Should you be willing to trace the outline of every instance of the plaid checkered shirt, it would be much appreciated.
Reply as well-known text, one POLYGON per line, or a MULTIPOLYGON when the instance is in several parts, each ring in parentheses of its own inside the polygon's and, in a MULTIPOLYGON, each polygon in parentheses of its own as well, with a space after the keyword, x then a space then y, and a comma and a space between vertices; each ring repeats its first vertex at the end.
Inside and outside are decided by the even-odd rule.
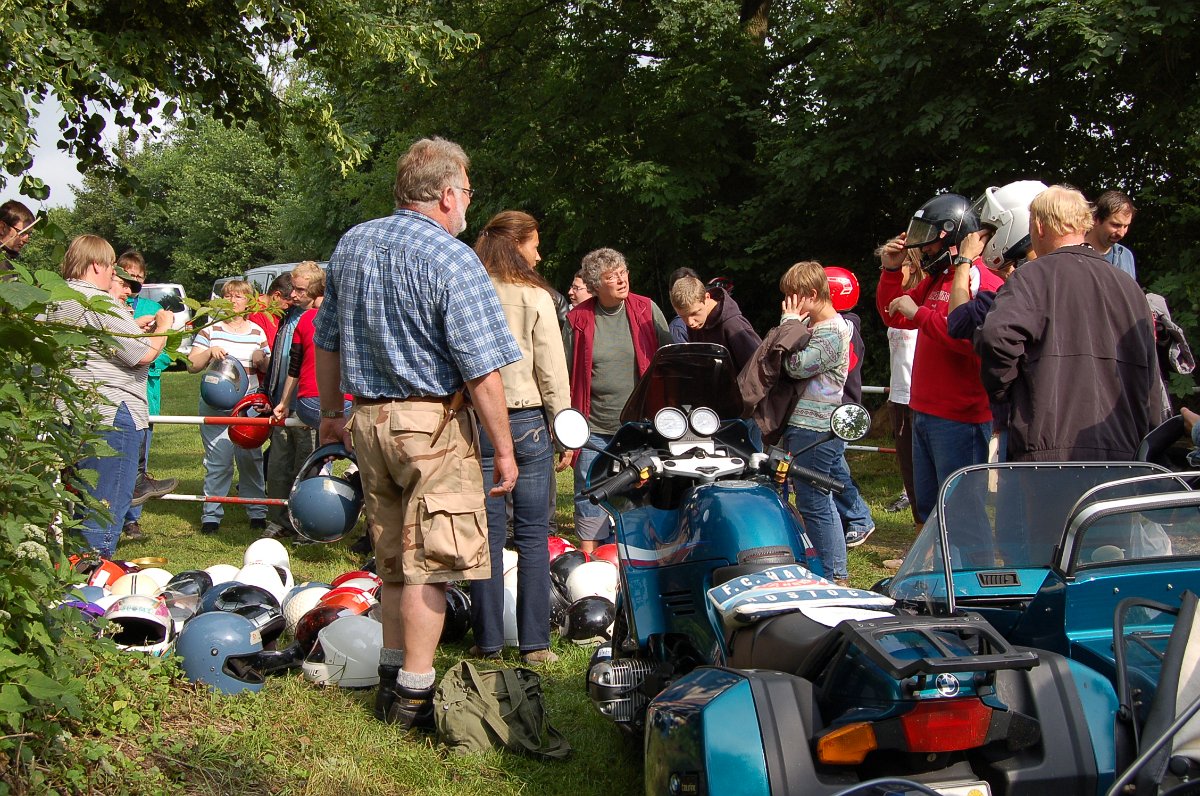
POLYGON ((433 219, 414 211, 398 209, 391 215, 352 227, 340 240, 328 264, 326 293, 315 322, 315 344, 326 350, 340 352, 343 390, 361 398, 401 398, 448 395, 472 380, 521 359, 521 352, 509 329, 490 280, 473 249, 449 234, 433 219))

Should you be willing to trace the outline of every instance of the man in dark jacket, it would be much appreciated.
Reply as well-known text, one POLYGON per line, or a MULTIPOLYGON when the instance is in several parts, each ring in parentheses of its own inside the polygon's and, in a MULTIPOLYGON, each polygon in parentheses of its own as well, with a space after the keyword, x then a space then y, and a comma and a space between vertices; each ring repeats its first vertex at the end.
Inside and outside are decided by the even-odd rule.
POLYGON ((993 307, 976 336, 983 385, 993 399, 1010 401, 1009 461, 1129 460, 1143 437, 1158 421, 1162 412, 1152 319, 1146 298, 1130 276, 1113 268, 1083 241, 1092 223, 1091 209, 1081 192, 1055 185, 1037 196, 1030 205, 1030 236, 1037 259, 1019 268, 998 293, 993 307))
POLYGON ((671 287, 670 296, 673 307, 688 327, 688 341, 720 344, 729 350, 734 368, 739 372, 753 356, 762 341, 731 296, 721 287, 706 288, 697 277, 685 277, 676 281, 671 287))

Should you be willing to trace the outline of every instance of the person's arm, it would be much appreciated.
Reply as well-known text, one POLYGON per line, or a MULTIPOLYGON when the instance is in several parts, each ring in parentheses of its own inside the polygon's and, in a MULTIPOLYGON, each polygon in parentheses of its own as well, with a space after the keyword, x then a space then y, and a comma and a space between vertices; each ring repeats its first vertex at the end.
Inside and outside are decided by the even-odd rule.
POLYGON ((174 315, 168 310, 159 310, 155 315, 155 324, 153 329, 148 333, 152 336, 143 339, 148 349, 137 365, 151 365, 163 350, 167 341, 166 333, 172 328, 174 315))
POLYGON ((518 471, 508 418, 508 412, 502 380, 498 369, 485 375, 467 381, 467 386, 478 417, 495 449, 494 468, 494 485, 489 491, 489 496, 498 496, 511 492, 518 475, 518 471))
MULTIPOLYGON (((558 343, 558 322, 557 313, 551 315, 545 307, 538 307, 532 334, 533 371, 542 401, 543 410, 551 424, 559 411, 570 407, 570 385, 565 354, 558 343)), ((565 469, 573 459, 573 451, 560 450, 558 468, 565 469)))
POLYGON ((222 360, 227 354, 221 346, 212 345, 210 332, 206 328, 197 334, 188 355, 188 372, 196 373, 204 369, 214 360, 222 360))
POLYGON ((1034 281, 1020 268, 998 293, 992 309, 975 335, 974 346, 981 360, 981 380, 986 391, 994 400, 1006 400, 1009 387, 1016 378, 1028 344, 1040 338, 1045 324, 1045 314, 1038 306, 1036 293, 1042 286, 1030 284, 1034 281))
POLYGON ((315 370, 322 413, 326 411, 337 412, 337 417, 322 417, 319 429, 319 444, 327 444, 341 442, 349 450, 352 446, 350 435, 346 429, 346 419, 343 413, 345 404, 344 394, 341 389, 340 353, 336 351, 329 351, 316 344, 314 348, 315 360, 315 370))
POLYGON ((294 376, 289 374, 286 378, 284 386, 281 392, 281 396, 272 413, 275 419, 282 421, 286 419, 290 414, 290 406, 294 398, 298 383, 298 379, 294 376))

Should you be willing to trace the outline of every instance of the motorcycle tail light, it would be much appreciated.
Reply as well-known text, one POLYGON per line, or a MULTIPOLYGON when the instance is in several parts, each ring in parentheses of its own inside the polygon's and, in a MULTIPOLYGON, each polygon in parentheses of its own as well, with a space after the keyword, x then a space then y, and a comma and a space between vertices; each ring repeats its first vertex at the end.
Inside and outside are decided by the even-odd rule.
POLYGON ((868 753, 879 748, 872 723, 862 722, 842 726, 828 733, 820 739, 817 746, 818 758, 822 764, 837 765, 856 765, 862 763, 868 753))
POLYGON ((977 699, 937 699, 919 703, 914 709, 899 719, 909 750, 913 752, 932 753, 964 750, 982 746, 986 741, 993 711, 977 699))

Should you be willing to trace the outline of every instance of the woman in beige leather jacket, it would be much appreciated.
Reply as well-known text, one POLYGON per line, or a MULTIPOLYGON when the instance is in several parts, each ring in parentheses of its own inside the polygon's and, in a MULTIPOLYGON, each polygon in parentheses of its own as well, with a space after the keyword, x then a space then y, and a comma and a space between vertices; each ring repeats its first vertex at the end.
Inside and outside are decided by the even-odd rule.
MULTIPOLYGON (((550 286, 534 268, 540 260, 537 220, 522 211, 503 211, 491 219, 480 234, 474 247, 492 280, 505 316, 524 358, 501 369, 519 475, 512 494, 514 541, 518 555, 515 606, 517 645, 524 663, 535 664, 557 660, 549 648, 551 586, 547 543, 552 499, 555 493, 554 450, 548 419, 570 404, 570 390, 563 341, 550 286)), ((492 568, 489 580, 471 581, 472 617, 475 644, 471 652, 475 657, 496 658, 506 641, 504 620, 506 598, 502 560, 507 521, 504 497, 488 497, 487 507, 492 568)), ((484 483, 490 483, 494 448, 480 426, 484 483)))

